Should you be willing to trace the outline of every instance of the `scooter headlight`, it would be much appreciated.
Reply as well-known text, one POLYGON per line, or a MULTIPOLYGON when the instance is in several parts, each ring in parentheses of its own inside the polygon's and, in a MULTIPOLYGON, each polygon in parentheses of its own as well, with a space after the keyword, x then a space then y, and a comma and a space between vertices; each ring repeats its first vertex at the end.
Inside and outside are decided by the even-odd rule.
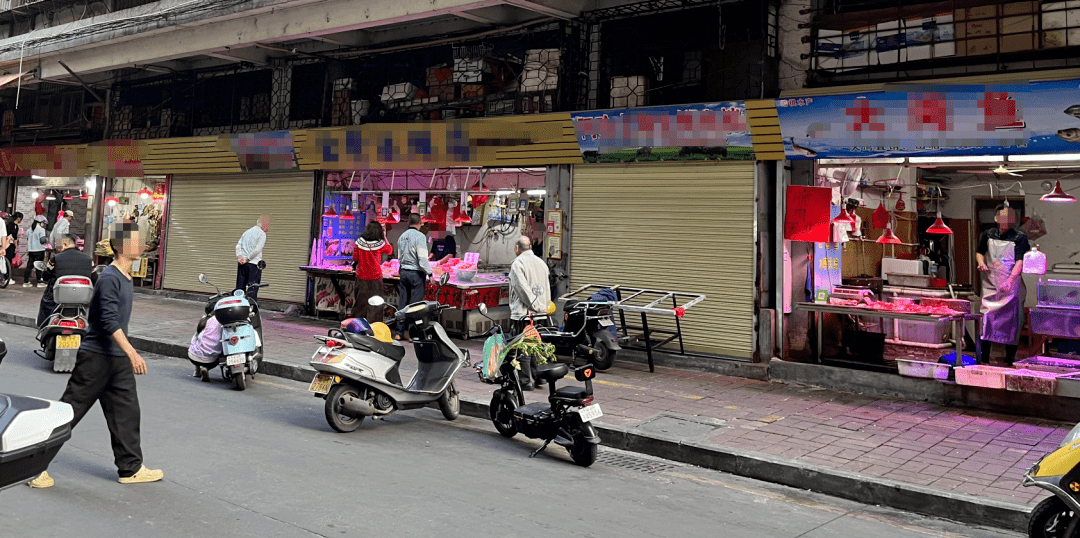
POLYGON ((1062 447, 1069 445, 1078 440, 1080 440, 1080 424, 1073 427, 1063 440, 1059 446, 1062 447))

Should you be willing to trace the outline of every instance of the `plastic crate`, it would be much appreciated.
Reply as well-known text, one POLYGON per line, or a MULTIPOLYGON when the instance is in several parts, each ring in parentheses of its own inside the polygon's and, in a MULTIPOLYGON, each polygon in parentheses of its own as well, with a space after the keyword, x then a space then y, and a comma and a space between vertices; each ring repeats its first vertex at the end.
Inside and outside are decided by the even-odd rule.
POLYGON ((961 385, 1000 389, 1006 389, 1005 374, 1014 371, 1014 369, 984 365, 976 365, 967 367, 954 369, 956 382, 961 385))
POLYGON ((1073 339, 1080 338, 1080 309, 1037 306, 1029 310, 1030 329, 1032 333, 1042 335, 1073 339))
POLYGON ((934 379, 943 381, 949 378, 951 368, 948 364, 907 359, 897 359, 897 363, 900 375, 911 377, 934 379))
POLYGON ((1035 371, 1049 372, 1057 374, 1066 374, 1080 372, 1080 360, 1041 356, 1037 356, 1018 361, 1013 365, 1017 368, 1035 371))
POLYGON ((1050 372, 1035 371, 1029 370, 1016 370, 1005 374, 1006 388, 1010 391, 1049 395, 1055 394, 1058 374, 1050 372))
POLYGON ((1057 378, 1056 383, 1055 395, 1065 397, 1076 398, 1080 398, 1080 373, 1062 375, 1057 378))

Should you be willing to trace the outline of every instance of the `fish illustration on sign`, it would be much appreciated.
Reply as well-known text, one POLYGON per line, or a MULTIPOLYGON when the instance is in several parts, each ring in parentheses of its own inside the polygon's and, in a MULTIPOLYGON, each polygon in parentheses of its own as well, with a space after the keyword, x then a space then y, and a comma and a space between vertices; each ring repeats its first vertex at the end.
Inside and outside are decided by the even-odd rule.
POLYGON ((791 137, 790 140, 793 150, 796 154, 807 157, 814 157, 818 155, 818 152, 812 149, 796 144, 794 137, 791 137))
POLYGON ((1056 136, 1062 140, 1069 142, 1076 143, 1080 143, 1080 128, 1067 128, 1058 130, 1056 136))

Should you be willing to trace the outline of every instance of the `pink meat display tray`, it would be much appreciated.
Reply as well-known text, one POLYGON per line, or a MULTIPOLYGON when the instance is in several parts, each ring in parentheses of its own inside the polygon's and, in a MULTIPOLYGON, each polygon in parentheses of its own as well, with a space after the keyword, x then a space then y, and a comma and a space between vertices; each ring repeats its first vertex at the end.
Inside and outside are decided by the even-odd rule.
POLYGON ((967 300, 961 299, 926 298, 925 298, 921 298, 919 301, 919 305, 934 307, 946 307, 966 314, 971 312, 971 302, 967 300))
POLYGON ((1040 371, 1026 370, 1021 369, 1005 373, 1005 382, 1007 390, 1012 391, 1024 392, 1038 394, 1051 395, 1055 394, 1058 373, 1040 371))
POLYGON ((1037 371, 1050 372, 1058 374, 1065 374, 1069 373, 1080 372, 1080 360, 1058 358, 1043 356, 1037 356, 1015 362, 1017 368, 1037 371))
POLYGON ((954 369, 956 382, 962 385, 1001 389, 1006 389, 1005 378, 1005 374, 1015 370, 1011 368, 1006 368, 983 365, 975 365, 966 367, 954 369))

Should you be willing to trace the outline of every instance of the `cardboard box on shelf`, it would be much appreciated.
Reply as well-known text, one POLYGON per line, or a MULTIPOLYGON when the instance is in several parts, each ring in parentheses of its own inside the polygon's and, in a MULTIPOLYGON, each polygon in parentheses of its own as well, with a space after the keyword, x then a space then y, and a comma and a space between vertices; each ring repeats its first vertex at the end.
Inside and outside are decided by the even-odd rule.
POLYGON ((453 83, 478 83, 490 81, 492 77, 492 71, 490 66, 485 59, 458 59, 454 61, 453 74, 453 83))
POLYGON ((642 76, 636 76, 632 77, 612 77, 611 82, 610 98, 612 108, 632 108, 646 106, 648 99, 648 80, 642 76))
POLYGON ((461 97, 464 99, 472 99, 481 97, 487 94, 487 87, 483 84, 463 84, 461 87, 461 97))
POLYGON ((381 98, 382 102, 412 100, 415 96, 418 88, 410 82, 389 85, 383 88, 381 98))
POLYGON ((544 70, 525 70, 520 77, 519 90, 523 92, 539 92, 557 89, 559 76, 556 72, 544 70))

